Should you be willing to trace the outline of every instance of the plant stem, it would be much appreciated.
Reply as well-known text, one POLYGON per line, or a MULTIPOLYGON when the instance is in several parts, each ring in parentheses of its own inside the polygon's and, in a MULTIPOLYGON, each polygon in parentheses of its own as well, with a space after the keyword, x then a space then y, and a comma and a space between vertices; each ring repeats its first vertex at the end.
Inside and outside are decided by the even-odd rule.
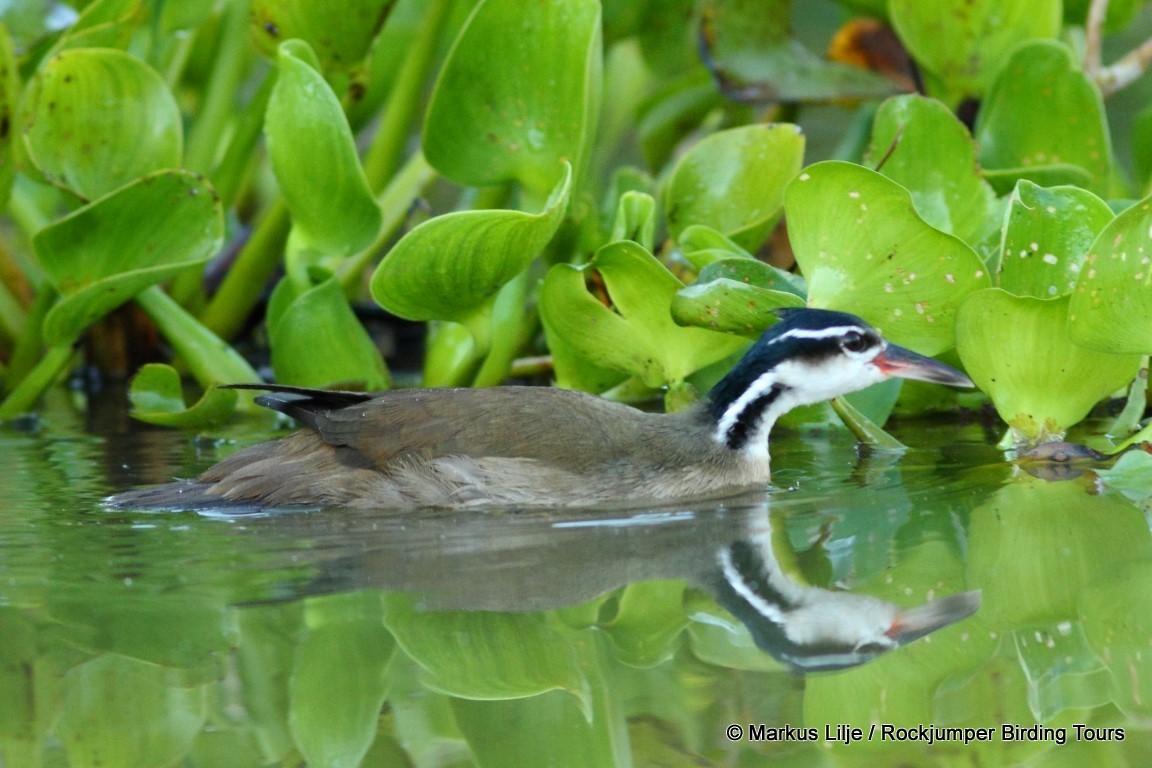
POLYGON ((30 412, 43 393, 50 387, 72 358, 73 352, 72 345, 53 346, 32 370, 8 396, 0 404, 0 420, 6 420, 30 412))
POLYGON ((371 147, 364 160, 365 171, 371 188, 378 191, 389 181, 398 166, 418 111, 423 102, 420 96, 428 76, 446 18, 453 0, 430 0, 418 34, 409 49, 382 111, 382 118, 371 147))
POLYGON ((1102 64, 1102 51, 1103 29, 1107 14, 1109 0, 1091 0, 1085 25, 1086 37, 1083 68, 1088 77, 1095 79, 1099 76, 1102 64))
POLYGON ((384 246, 395 234, 406 218, 413 202, 437 175, 421 153, 416 152, 392 179, 388 186, 376 198, 382 212, 382 222, 379 232, 371 245, 359 253, 344 259, 336 269, 337 276, 344 290, 349 294, 355 289, 361 273, 369 265, 384 246))
POLYGON ((258 383, 261 379, 247 362, 235 350, 206 327, 158 287, 154 286, 141 292, 135 299, 153 321, 199 383, 205 387, 220 383, 258 383))
POLYGON ((30 374, 42 356, 43 342, 41 330, 43 319, 54 304, 57 297, 56 291, 45 282, 35 298, 33 304, 26 317, 23 332, 17 341, 9 361, 9 366, 5 374, 5 387, 10 388, 30 374))
POLYGON ((225 210, 229 209, 236 198, 247 171, 253 160, 253 151, 258 141, 263 126, 266 109, 279 72, 273 68, 268 70, 259 88, 247 106, 238 121, 228 147, 212 174, 212 181, 225 210))
POLYGON ((257 303, 269 278, 280 262, 290 225, 290 216, 286 205, 281 198, 264 215, 250 239, 241 250, 218 290, 201 315, 202 323, 214 333, 224 339, 233 338, 239 331, 253 308, 257 303))
POLYGON ((245 73, 248 48, 248 2, 233 1, 225 4, 221 24, 222 29, 217 42, 213 68, 207 79, 207 89, 203 99, 203 105, 192 126, 185 155, 185 168, 205 174, 211 172, 222 137, 235 109, 236 92, 245 73))

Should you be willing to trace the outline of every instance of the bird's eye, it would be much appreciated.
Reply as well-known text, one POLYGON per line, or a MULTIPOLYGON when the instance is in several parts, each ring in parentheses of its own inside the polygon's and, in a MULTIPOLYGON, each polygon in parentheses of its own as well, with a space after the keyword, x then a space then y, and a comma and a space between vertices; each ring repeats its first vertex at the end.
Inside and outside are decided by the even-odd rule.
POLYGON ((847 331, 841 338, 840 345, 843 350, 853 353, 859 353, 865 351, 869 345, 869 341, 865 335, 857 331, 847 331))

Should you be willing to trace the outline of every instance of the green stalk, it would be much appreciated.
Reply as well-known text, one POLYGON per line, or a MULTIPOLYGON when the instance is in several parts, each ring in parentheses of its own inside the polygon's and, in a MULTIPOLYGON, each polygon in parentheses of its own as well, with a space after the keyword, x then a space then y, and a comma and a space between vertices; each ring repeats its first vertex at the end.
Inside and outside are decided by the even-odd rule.
POLYGON ((246 71, 248 44, 248 2, 233 1, 225 4, 220 33, 212 70, 207 80, 207 91, 204 96, 203 105, 191 128, 185 154, 185 168, 207 174, 212 170, 217 149, 235 110, 236 93, 246 71))
POLYGON ((267 106, 277 78, 277 69, 270 69, 266 74, 259 88, 243 112, 236 125, 228 147, 212 174, 213 184, 225 210, 229 209, 237 196, 248 169, 253 162, 254 152, 262 130, 267 106))
POLYGON ((30 412, 42 395, 54 382, 73 357, 73 345, 62 345, 49 348, 48 352, 20 383, 0 404, 0 420, 6 420, 30 412))
POLYGON ((235 350, 206 327, 158 287, 154 286, 140 293, 136 298, 137 303, 144 309, 199 383, 205 387, 220 383, 258 383, 261 379, 248 363, 235 350))
POLYGON ((286 204, 281 198, 267 211, 249 240, 241 250, 218 290, 201 315, 201 322, 220 338, 229 339, 235 336, 258 301, 268 280, 279 264, 289 232, 290 218, 286 204))
POLYGON ((372 244, 360 252, 343 260, 336 270, 339 281, 346 292, 350 293, 354 290, 363 271, 374 259, 381 249, 393 236, 406 219, 413 202, 437 175, 421 153, 414 154, 393 178, 385 189, 376 198, 382 212, 382 221, 380 229, 372 244))
POLYGON ((25 326, 26 313, 24 309, 5 283, 0 280, 0 334, 14 340, 22 336, 25 326))
POLYGON ((437 49, 443 27, 453 0, 430 0, 419 31, 408 52, 383 109, 381 121, 371 147, 364 160, 366 174, 372 190, 380 190, 392 176, 398 166, 414 122, 423 102, 421 95, 437 49))
POLYGON ((37 293, 32 306, 27 313, 22 334, 18 338, 9 362, 9 367, 5 374, 5 383, 8 389, 29 375, 40 360, 43 350, 43 341, 41 331, 42 323, 45 316, 55 303, 57 296, 56 291, 45 283, 37 293))
POLYGON ((837 397, 831 401, 831 405, 837 414, 858 440, 876 450, 891 451, 907 451, 906 447, 861 413, 843 397, 837 397))

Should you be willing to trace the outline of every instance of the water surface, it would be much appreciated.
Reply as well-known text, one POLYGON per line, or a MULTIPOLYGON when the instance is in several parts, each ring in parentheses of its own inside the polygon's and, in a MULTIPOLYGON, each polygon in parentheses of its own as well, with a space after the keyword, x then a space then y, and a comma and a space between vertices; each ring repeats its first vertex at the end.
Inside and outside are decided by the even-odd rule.
POLYGON ((912 448, 902 456, 862 456, 842 431, 779 431, 773 443, 774 487, 765 493, 719 503, 642 509, 379 512, 323 510, 243 517, 108 512, 101 498, 131 485, 193 475, 233 450, 272 434, 267 424, 232 427, 207 437, 131 425, 115 407, 86 420, 66 401, 53 404, 41 420, 0 431, 5 467, 0 486, 0 766, 542 766, 875 765, 1150 764, 1152 748, 1152 538, 1142 505, 1098 486, 1090 474, 1054 483, 1006 465, 978 425, 908 424, 893 431, 912 448), (836 595, 871 596, 905 607, 979 588, 983 599, 977 614, 855 667, 804 675, 755 644, 752 631, 716 602, 717 552, 740 540, 757 540, 790 582, 836 595))

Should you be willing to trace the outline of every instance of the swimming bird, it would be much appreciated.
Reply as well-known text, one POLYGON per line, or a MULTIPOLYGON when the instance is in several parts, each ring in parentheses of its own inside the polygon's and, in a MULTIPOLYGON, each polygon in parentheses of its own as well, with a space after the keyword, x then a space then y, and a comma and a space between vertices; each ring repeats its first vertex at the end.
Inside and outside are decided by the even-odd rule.
POLYGON ((304 428, 286 437, 240 450, 194 479, 130 491, 108 498, 111 507, 151 509, 259 508, 289 505, 395 507, 501 505, 524 506, 571 506, 723 497, 766 486, 770 479, 768 434, 776 420, 787 411, 861 389, 894 376, 958 386, 973 386, 968 378, 951 367, 886 341, 877 330, 853 314, 799 307, 784 310, 727 375, 696 406, 671 414, 650 413, 585 393, 556 388, 507 386, 482 389, 404 389, 373 393, 326 391, 270 384, 232 386, 266 391, 255 402, 295 418, 304 428))

